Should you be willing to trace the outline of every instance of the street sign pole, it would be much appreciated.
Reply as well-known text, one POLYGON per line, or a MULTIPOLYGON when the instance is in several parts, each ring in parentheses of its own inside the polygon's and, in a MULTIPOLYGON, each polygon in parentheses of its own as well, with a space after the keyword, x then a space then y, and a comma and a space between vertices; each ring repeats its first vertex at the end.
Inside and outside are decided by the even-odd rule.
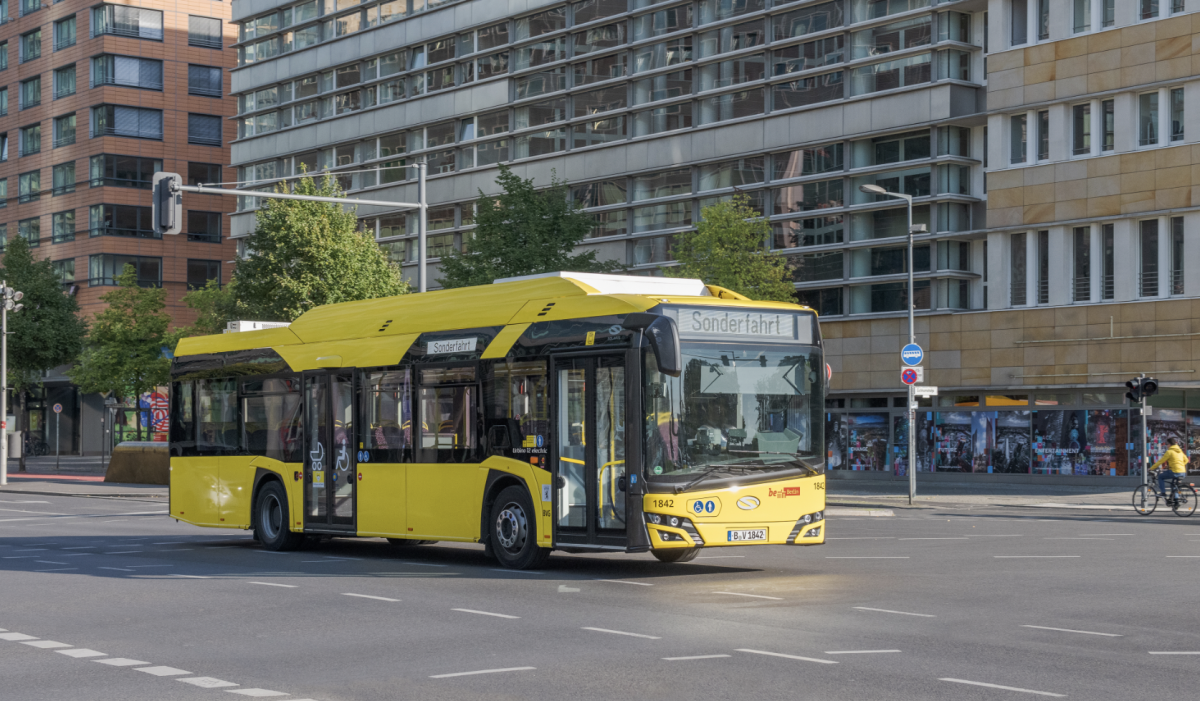
MULTIPOLYGON (((8 455, 7 404, 7 314, 6 305, 0 304, 0 347, 0 485, 7 485, 8 455)), ((0 290, 7 291, 7 280, 0 282, 0 290)))
POLYGON ((52 408, 55 415, 56 437, 56 443, 55 447, 56 451, 56 473, 59 472, 60 462, 60 424, 62 408, 62 403, 55 403, 52 408))

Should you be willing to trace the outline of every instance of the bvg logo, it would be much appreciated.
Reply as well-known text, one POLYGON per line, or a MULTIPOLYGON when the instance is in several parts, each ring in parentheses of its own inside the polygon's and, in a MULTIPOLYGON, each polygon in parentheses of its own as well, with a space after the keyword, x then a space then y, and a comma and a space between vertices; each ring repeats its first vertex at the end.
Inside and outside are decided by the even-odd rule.
POLYGON ((776 498, 785 498, 791 496, 799 496, 801 493, 801 487, 786 487, 780 490, 768 488, 768 496, 776 498))

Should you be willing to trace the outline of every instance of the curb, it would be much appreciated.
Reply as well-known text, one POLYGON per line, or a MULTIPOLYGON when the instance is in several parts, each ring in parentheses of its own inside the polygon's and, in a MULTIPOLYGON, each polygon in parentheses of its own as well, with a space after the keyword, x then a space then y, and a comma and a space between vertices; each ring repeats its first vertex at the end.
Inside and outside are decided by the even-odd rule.
POLYGON ((142 493, 72 493, 41 491, 23 490, 11 490, 0 488, 0 494, 13 495, 25 495, 71 497, 84 498, 109 498, 142 499, 149 501, 158 501, 169 498, 167 495, 149 495, 142 493))
POLYGON ((891 509, 873 509, 857 508, 835 507, 827 507, 825 511, 826 515, 835 516, 860 516, 883 517, 894 517, 895 515, 891 509))

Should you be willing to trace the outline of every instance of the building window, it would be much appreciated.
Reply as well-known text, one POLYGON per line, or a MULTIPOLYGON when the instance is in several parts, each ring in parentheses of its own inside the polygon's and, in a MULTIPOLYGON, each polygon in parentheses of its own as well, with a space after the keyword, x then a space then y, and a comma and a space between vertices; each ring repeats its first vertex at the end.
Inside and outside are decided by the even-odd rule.
POLYGON ((843 288, 839 287, 834 288, 812 289, 801 290, 797 291, 798 303, 809 307, 817 311, 822 316, 839 316, 844 314, 843 303, 843 288))
POLYGON ((1159 283, 1159 269, 1158 254, 1159 244, 1158 219, 1139 221, 1139 244, 1140 264, 1139 297, 1158 297, 1159 283))
POLYGON ((1100 0, 1102 4, 1102 23, 1104 28, 1113 27, 1115 24, 1115 13, 1116 0, 1100 0))
POLYGON ((20 82, 19 103, 19 109, 25 109, 39 105, 41 101, 41 81, 40 76, 20 82))
POLYGON ((113 286, 117 284, 116 278, 122 274, 127 265, 133 267, 137 277, 138 284, 143 287, 161 287, 162 282, 161 269, 162 258, 113 254, 97 254, 89 256, 89 275, 88 284, 92 286, 113 286))
POLYGON ((1138 146, 1154 145, 1158 143, 1159 108, 1158 92, 1152 92, 1138 95, 1138 146))
POLYGON ((1073 106, 1072 111, 1072 154, 1077 155, 1089 154, 1091 150, 1091 104, 1081 104, 1073 106))
POLYGON ((1176 141, 1183 140, 1184 136, 1184 88, 1177 88, 1169 90, 1169 103, 1171 130, 1170 141, 1176 141))
POLYGON ((1049 111, 1039 111, 1037 114, 1037 129, 1038 147, 1037 160, 1048 160, 1050 156, 1049 115, 1049 111))
POLYGON ((1010 0, 1011 46, 1025 45, 1028 41, 1028 0, 1010 0))
POLYGON ((40 171, 33 171, 19 175, 19 192, 18 203, 25 203, 35 201, 40 198, 40 171))
POLYGON ((89 171, 90 187, 108 186, 127 187, 150 190, 153 173, 162 170, 162 160, 156 159, 106 154, 91 156, 89 171))
POLYGON ((75 94, 76 90, 76 66, 73 64, 55 70, 53 74, 54 90, 54 95, 55 99, 64 97, 75 94))
POLYGON ((931 55, 928 53, 852 69, 850 77, 851 85, 851 94, 855 96, 931 82, 931 55))
POLYGON ((19 61, 22 63, 30 61, 40 57, 41 53, 41 32, 40 28, 20 36, 19 51, 20 52, 19 61))
POLYGON ((221 236, 221 212, 212 212, 194 211, 188 210, 187 215, 187 235, 189 241, 219 243, 221 236))
POLYGON ((89 233, 90 237, 103 236, 116 236, 142 238, 161 238, 152 228, 152 208, 125 205, 100 204, 89 207, 89 233))
POLYGON ((1049 304, 1050 299, 1049 290, 1049 230, 1037 231, 1037 304, 1042 305, 1049 304))
POLYGON ((18 236, 27 241, 30 247, 38 247, 40 244, 40 218, 34 217, 18 221, 18 236))
POLYGON ((1184 295, 1184 217, 1173 217, 1169 220, 1171 238, 1169 251, 1171 275, 1170 282, 1170 295, 1184 295))
POLYGON ((8 42, 6 41, 0 43, 0 70, 6 70, 8 66, 8 42))
POLYGON ((63 243, 75 240, 75 214, 74 210, 69 210, 52 214, 52 243, 63 243))
POLYGON ((72 144, 76 141, 76 114, 70 114, 54 119, 54 146, 55 148, 72 144))
POLYGON ((218 146, 222 144, 221 132, 222 122, 221 117, 195 114, 188 114, 188 143, 193 144, 218 146))
POLYGON ((163 11, 116 5, 102 5, 92 9, 92 36, 113 35, 162 41, 163 37, 163 11))
POLYGON ((193 46, 217 49, 223 49, 223 44, 220 19, 195 16, 188 16, 188 45, 193 46))
POLYGON ((1101 151, 1112 151, 1115 147, 1115 103, 1112 99, 1101 101, 1101 118, 1103 134, 1103 139, 1101 147, 1101 151))
POLYGON ((188 90, 189 94, 213 97, 219 97, 223 96, 222 87, 222 68, 196 65, 188 65, 188 90))
POLYGON ((221 166, 217 164, 200 163, 188 162, 187 175, 188 185, 193 186, 204 184, 213 184, 221 182, 221 166))
POLYGON ((1104 224, 1101 228, 1102 267, 1101 274, 1101 300, 1113 300, 1115 291, 1115 263, 1114 224, 1104 224))
POLYGON ((1073 302, 1090 302, 1091 288, 1091 229, 1087 226, 1073 228, 1073 302))
POLYGON ((31 126, 22 127, 19 132, 20 146, 20 156, 26 156, 39 153, 41 144, 40 135, 40 125, 29 125, 31 126))
POLYGON ((1073 0, 1072 25, 1074 33, 1080 33, 1090 31, 1091 27, 1091 8, 1092 0, 1073 0))
POLYGON ((1037 0, 1038 15, 1037 18, 1038 25, 1037 33, 1039 41, 1048 40, 1050 35, 1049 27, 1050 25, 1050 0, 1037 0))
POLYGON ((1027 115, 1022 114, 1010 117, 1010 161, 1014 164, 1026 162, 1027 146, 1027 115))
POLYGON ((1010 264, 1010 306, 1023 306, 1027 303, 1026 274, 1027 268, 1026 233, 1017 233, 1010 236, 1011 251, 1010 264))
POLYGON ((42 4, 41 0, 20 0, 20 16, 24 16, 42 9, 42 4))
MULTIPOLYGON (((7 207, 8 199, 8 187, 9 178, 0 178, 0 207, 7 207)), ((1 240, 0 243, 4 243, 1 240)))
POLYGON ((71 161, 66 163, 55 165, 52 171, 53 187, 52 194, 56 196, 70 193, 75 191, 75 162, 71 161))
POLYGON ((75 281, 75 259, 71 258, 57 261, 52 261, 53 270, 59 277, 61 282, 65 288, 71 286, 75 281))
POLYGON ((205 260, 187 259, 187 287, 190 291, 204 288, 210 280, 216 280, 219 286, 221 279, 221 261, 205 260))
POLYGON ((163 90, 163 61, 123 56, 101 55, 92 59, 91 82, 93 87, 107 84, 155 90, 163 90))
POLYGON ((77 40, 76 31, 76 18, 73 16, 54 23, 54 47, 55 51, 61 50, 75 45, 77 40))
POLYGON ((8 87, 4 87, 0 89, 0 117, 8 114, 8 87))
POLYGON ((1139 19, 1144 20, 1154 19, 1159 16, 1160 4, 1160 0, 1139 0, 1139 19))
POLYGON ((158 110, 110 105, 101 105, 92 109, 92 137, 98 137, 107 135, 162 140, 163 130, 162 111, 158 110))

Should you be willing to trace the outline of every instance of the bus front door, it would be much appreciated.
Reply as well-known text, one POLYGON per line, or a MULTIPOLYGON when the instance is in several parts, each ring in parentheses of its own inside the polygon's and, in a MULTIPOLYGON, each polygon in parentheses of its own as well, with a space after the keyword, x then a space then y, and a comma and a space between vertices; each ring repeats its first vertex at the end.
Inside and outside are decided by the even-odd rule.
POLYGON ((556 546, 624 550, 626 546, 626 377, 624 356, 593 355, 588 357, 560 358, 555 361, 556 452, 552 460, 555 488, 554 511, 555 526, 554 541, 556 546))
POLYGON ((304 394, 305 530, 316 532, 344 531, 355 532, 356 456, 354 437, 354 393, 352 372, 330 372, 305 372, 304 377, 304 394))

